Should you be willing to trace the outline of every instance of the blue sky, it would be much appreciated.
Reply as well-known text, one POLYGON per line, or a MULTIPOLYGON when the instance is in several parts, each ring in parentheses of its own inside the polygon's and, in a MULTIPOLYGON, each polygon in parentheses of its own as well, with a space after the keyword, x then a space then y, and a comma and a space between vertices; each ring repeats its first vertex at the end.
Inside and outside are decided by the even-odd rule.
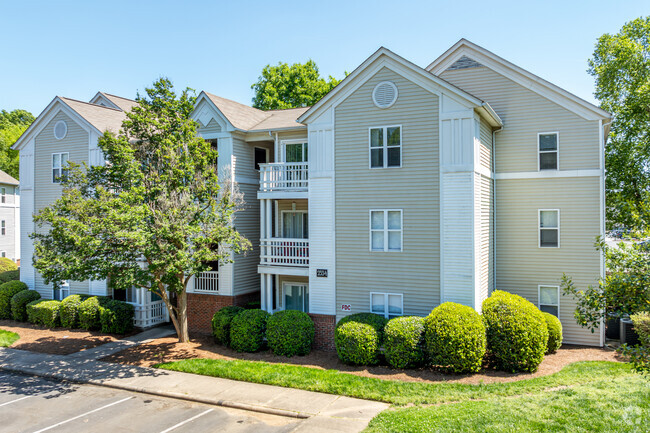
POLYGON ((470 40, 593 103, 593 79, 585 71, 597 38, 604 33, 616 33, 625 22, 650 13, 648 0, 604 1, 416 1, 337 1, 320 2, 298 1, 168 1, 164 0, 56 1, 0 0, 0 40, 2 44, 0 67, 0 109, 24 108, 38 115, 56 94, 87 101, 99 90, 132 98, 161 75, 171 78, 177 88, 190 87, 211 92, 249 105, 252 97, 251 85, 267 63, 316 61, 324 75, 342 77, 344 71, 351 71, 381 45, 424 67, 463 36, 470 40))

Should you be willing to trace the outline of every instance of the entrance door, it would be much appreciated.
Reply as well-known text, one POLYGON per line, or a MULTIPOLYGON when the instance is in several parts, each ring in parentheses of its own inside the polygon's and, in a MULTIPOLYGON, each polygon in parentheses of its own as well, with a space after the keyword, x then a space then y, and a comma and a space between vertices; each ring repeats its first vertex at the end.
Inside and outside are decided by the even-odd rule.
POLYGON ((283 286, 284 306, 284 310, 296 310, 305 312, 309 312, 309 307, 308 286, 305 284, 284 282, 283 286))
POLYGON ((305 211, 282 211, 282 238, 301 239, 308 239, 308 213, 305 211))

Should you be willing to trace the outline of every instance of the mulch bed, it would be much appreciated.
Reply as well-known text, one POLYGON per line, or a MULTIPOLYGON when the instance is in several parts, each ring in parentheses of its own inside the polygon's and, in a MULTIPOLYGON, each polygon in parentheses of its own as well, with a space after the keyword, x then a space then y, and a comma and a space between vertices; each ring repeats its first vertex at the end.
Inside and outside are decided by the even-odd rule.
POLYGON ((125 337, 105 334, 98 332, 76 329, 60 328, 48 329, 28 323, 6 320, 0 320, 0 328, 9 331, 17 333, 20 338, 10 348, 50 354, 66 355, 99 346, 119 339, 125 337))
POLYGON ((239 353, 214 343, 211 338, 197 338, 188 343, 178 343, 177 339, 172 337, 155 340, 149 343, 130 348, 101 360, 105 361, 143 366, 151 366, 157 363, 196 358, 207 358, 214 359, 263 361, 271 363, 284 363, 324 369, 333 369, 361 376, 383 379, 419 382, 441 382, 477 384, 482 383, 509 382, 552 374, 569 364, 580 361, 619 361, 615 350, 565 345, 555 354, 547 355, 537 372, 531 374, 523 373, 513 374, 491 370, 485 370, 479 374, 469 375, 456 375, 440 373, 426 368, 420 369, 398 370, 385 366, 365 367, 357 367, 345 365, 338 360, 336 353, 320 351, 313 351, 308 355, 289 358, 274 355, 269 351, 254 353, 239 353))

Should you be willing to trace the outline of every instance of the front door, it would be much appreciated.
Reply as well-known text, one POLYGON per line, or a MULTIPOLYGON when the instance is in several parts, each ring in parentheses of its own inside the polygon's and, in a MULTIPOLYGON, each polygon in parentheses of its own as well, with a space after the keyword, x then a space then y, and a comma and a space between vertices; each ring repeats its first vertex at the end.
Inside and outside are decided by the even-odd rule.
POLYGON ((308 213, 305 211, 282 211, 282 238, 301 239, 308 239, 308 213))
POLYGON ((283 285, 284 307, 285 310, 296 310, 305 312, 309 312, 309 306, 308 287, 306 284, 285 282, 283 285))

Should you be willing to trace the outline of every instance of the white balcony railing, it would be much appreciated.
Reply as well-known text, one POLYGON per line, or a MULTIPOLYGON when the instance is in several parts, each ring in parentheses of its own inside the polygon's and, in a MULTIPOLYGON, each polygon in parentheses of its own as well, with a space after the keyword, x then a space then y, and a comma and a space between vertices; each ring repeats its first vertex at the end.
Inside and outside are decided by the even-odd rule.
POLYGON ((207 271, 198 274, 195 278, 194 292, 199 293, 218 293, 218 271, 207 271))
POLYGON ((308 163, 278 163, 260 164, 260 191, 268 192, 273 191, 307 191, 308 185, 308 163))
POLYGON ((309 264, 309 239, 272 238, 270 239, 262 239, 260 242, 260 257, 262 265, 295 266, 300 267, 307 267, 309 264))
POLYGON ((141 328, 147 328, 166 321, 167 319, 167 311, 163 300, 158 300, 146 305, 133 304, 134 306, 134 326, 141 328))

